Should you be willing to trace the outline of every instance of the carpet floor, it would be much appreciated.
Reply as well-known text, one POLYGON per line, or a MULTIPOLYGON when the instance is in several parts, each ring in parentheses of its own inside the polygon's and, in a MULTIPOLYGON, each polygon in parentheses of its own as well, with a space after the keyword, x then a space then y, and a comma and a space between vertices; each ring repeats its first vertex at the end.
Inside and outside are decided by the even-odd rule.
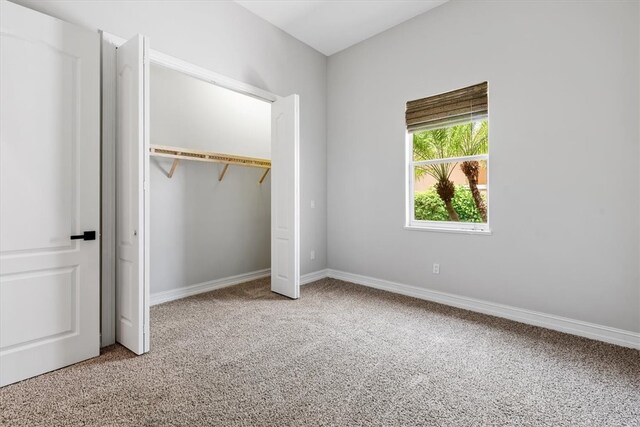
POLYGON ((152 307, 151 312, 151 352, 138 358, 119 345, 109 347, 97 358, 0 389, 1 423, 8 426, 231 426, 366 426, 640 426, 640 352, 484 315, 328 279, 303 287, 300 300, 292 301, 270 292, 268 278, 152 307))

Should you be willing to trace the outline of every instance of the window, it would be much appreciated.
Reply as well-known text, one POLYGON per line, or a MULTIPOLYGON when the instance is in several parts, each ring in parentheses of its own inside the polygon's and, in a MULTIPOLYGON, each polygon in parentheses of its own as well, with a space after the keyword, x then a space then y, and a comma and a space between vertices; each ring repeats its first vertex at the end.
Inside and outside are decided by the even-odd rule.
POLYGON ((475 232, 489 232, 488 179, 489 149, 488 96, 488 83, 480 84, 430 97, 408 102, 406 112, 407 138, 407 228, 475 232))

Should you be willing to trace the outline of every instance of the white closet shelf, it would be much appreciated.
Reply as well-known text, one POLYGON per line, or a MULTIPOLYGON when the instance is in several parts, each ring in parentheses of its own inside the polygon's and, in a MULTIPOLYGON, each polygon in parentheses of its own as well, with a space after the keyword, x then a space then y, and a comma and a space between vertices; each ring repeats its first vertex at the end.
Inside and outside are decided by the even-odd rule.
POLYGON ((226 165, 218 178, 220 182, 223 178, 229 165, 233 165, 253 167, 265 169, 265 171, 259 179, 259 183, 262 183, 271 168, 271 161, 267 159, 256 158, 196 150, 178 147, 155 145, 150 145, 150 155, 175 159, 167 176, 172 177, 178 164, 179 160, 191 160, 218 163, 226 165))

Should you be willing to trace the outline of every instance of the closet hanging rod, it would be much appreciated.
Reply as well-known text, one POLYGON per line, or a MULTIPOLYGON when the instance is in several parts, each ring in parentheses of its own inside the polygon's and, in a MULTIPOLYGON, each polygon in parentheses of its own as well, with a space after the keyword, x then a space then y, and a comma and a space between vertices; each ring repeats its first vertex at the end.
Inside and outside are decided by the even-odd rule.
POLYGON ((202 161, 262 168, 271 168, 271 161, 267 159, 256 158, 226 154, 189 149, 185 148, 156 145, 150 145, 150 154, 154 156, 164 157, 178 159, 202 161))

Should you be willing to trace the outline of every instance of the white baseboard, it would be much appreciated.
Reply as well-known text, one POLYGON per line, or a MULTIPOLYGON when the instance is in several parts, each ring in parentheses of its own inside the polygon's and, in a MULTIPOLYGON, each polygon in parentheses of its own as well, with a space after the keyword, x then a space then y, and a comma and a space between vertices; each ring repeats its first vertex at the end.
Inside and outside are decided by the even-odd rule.
MULTIPOLYGON (((605 342, 635 349, 640 349, 640 333, 633 332, 553 315, 462 296, 413 286, 332 269, 325 269, 302 275, 300 280, 301 286, 309 283, 329 277, 365 286, 400 294, 512 320, 519 322, 605 342)), ((218 289, 270 276, 270 268, 253 272, 220 279, 162 292, 151 294, 151 306, 218 289)))
POLYGON ((270 268, 219 279, 170 290, 151 294, 150 303, 151 306, 210 291, 270 276, 270 268))
POLYGON ((328 270, 326 269, 322 269, 324 270, 320 270, 302 275, 301 275, 300 279, 300 283, 301 285, 305 285, 313 282, 319 280, 323 279, 328 277, 328 270))
POLYGON ((527 324, 533 325, 626 347, 640 349, 640 333, 618 329, 610 327, 538 312, 457 295, 403 284, 345 272, 331 269, 326 269, 327 277, 338 279, 378 289, 460 308, 504 318, 527 324))

